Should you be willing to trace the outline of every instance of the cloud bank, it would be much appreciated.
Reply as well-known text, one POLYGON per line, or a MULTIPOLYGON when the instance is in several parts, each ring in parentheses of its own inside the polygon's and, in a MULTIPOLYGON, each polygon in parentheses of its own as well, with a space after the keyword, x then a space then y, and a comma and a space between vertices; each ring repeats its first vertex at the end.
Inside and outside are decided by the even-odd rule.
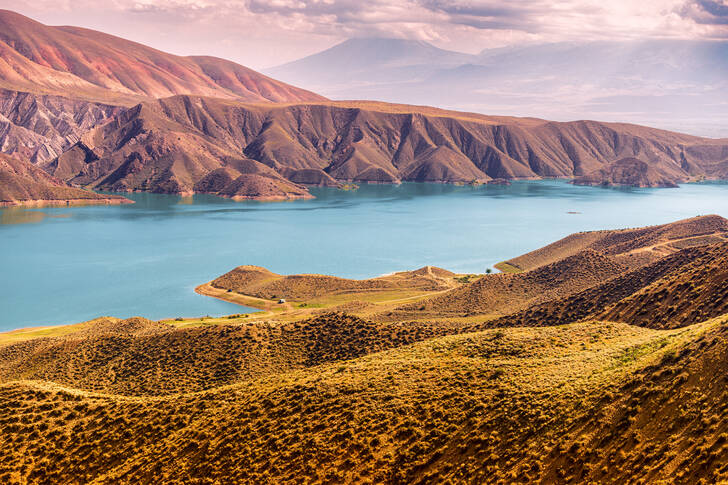
POLYGON ((0 0, 0 7, 15 10, 49 24, 72 24, 103 30, 180 54, 211 54, 229 58, 257 68, 274 65, 315 52, 349 37, 393 37, 430 41, 443 48, 473 52, 489 47, 497 47, 523 43, 610 39, 677 38, 706 39, 728 39, 728 0, 516 0, 508 2, 501 0, 306 0, 112 0, 101 2, 86 0, 28 0, 19 4, 17 0, 0 0))

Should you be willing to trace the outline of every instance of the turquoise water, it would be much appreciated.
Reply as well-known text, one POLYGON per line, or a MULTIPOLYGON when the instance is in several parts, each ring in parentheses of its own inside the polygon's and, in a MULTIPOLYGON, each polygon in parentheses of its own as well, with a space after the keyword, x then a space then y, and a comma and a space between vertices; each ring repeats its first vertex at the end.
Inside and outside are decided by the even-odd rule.
POLYGON ((202 195, 193 198, 148 194, 130 194, 136 205, 0 210, 0 330, 36 325, 73 323, 105 315, 124 317, 139 315, 156 319, 246 312, 245 308, 195 294, 193 288, 241 264, 256 264, 280 273, 320 273, 357 278, 370 277, 394 271, 413 269, 429 264, 460 272, 482 272, 497 262, 527 252, 576 231, 641 226, 712 213, 728 216, 728 183, 689 184, 677 189, 610 189, 572 186, 563 181, 528 181, 506 186, 461 187, 437 184, 366 185, 353 192, 313 188, 316 200, 275 203, 238 202, 202 195))

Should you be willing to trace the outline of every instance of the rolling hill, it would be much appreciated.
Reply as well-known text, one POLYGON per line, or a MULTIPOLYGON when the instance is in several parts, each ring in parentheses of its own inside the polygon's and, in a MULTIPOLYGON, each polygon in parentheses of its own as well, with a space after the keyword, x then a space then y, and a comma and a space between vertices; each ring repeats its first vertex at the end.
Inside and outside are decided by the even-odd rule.
MULTIPOLYGON (((484 282, 521 277, 517 292, 529 285, 542 294, 545 285, 574 287, 580 280, 587 289, 554 293, 548 303, 539 299, 525 311, 552 308, 531 321, 503 318, 480 323, 452 318, 443 299, 443 317, 385 322, 338 313, 262 313, 215 320, 154 322, 141 318, 122 320, 108 317, 72 326, 0 334, 0 480, 6 483, 83 481, 87 483, 194 482, 431 483, 435 482, 580 483, 720 483, 728 478, 728 425, 724 376, 728 368, 728 320, 725 290, 728 242, 714 232, 725 228, 726 220, 711 215, 648 228, 597 232, 590 248, 516 274, 482 276, 463 282, 454 274, 431 267, 387 277, 386 282, 420 286, 433 278, 453 279, 459 284, 439 291, 456 305, 465 288, 483 288, 484 282), (630 268, 613 262, 619 251, 649 248, 652 243, 673 245, 660 257, 630 268), (562 321, 574 312, 581 314, 569 322, 562 321)), ((297 296, 319 298, 317 281, 324 278, 323 291, 358 297, 365 291, 380 291, 369 283, 312 275, 282 276, 248 265, 225 275, 219 283, 270 298, 269 291, 306 291, 297 296)), ((552 247, 525 259, 535 264, 558 257, 552 247)), ((581 234, 558 244, 584 246, 581 234)), ((471 291, 470 302, 481 298, 471 291)))

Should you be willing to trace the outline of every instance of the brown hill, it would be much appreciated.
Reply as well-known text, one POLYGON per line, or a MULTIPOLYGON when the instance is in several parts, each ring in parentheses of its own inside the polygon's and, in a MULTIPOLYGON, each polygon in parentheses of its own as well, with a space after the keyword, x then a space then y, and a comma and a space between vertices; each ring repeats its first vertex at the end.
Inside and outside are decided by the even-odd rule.
POLYGON ((575 178, 572 182, 577 185, 610 186, 627 186, 647 188, 648 187, 654 187, 673 188, 678 187, 677 183, 687 181, 683 178, 666 176, 657 169, 651 166, 647 163, 636 158, 630 157, 617 160, 608 164, 604 167, 575 178))
POLYGON ((453 273, 439 268, 427 267, 413 271, 396 273, 371 279, 355 280, 324 275, 308 274, 282 276, 256 266, 240 266, 210 282, 212 287, 264 299, 276 299, 281 298, 300 301, 349 293, 394 290, 439 291, 453 287, 453 273))
POLYGON ((422 302, 405 305, 387 314, 386 319, 401 319, 411 312, 415 318, 423 318, 428 315, 437 317, 462 315, 483 314, 495 315, 514 312, 543 302, 565 297, 595 285, 625 272, 625 268, 610 258, 595 251, 588 249, 551 264, 523 273, 485 275, 473 282, 422 302))
POLYGON ((524 271, 555 262, 586 249, 592 249, 613 257, 622 264, 633 267, 652 262, 668 254, 687 247, 711 244, 722 241, 728 234, 728 219, 715 215, 707 215, 683 220, 672 223, 641 228, 585 232, 570 235, 556 242, 500 264, 517 270, 524 271))
MULTIPOLYGON (((488 322, 477 328, 528 326, 553 325, 564 325, 606 314, 605 310, 639 293, 654 283, 658 291, 662 288, 663 278, 668 280, 674 276, 683 274, 689 268, 712 262, 715 258, 716 251, 721 251, 725 246, 719 243, 715 245, 687 248, 663 257, 652 263, 641 266, 616 277, 567 297, 554 299, 488 322)), ((658 302, 652 301, 650 305, 639 309, 642 319, 632 319, 625 315, 620 315, 619 320, 632 324, 644 324, 652 320, 648 317, 652 311, 663 313, 658 302)), ((708 312, 717 307, 714 302, 706 308, 708 312)), ((698 320, 680 322, 681 324, 694 323, 698 320)))
POLYGON ((44 171, 28 162, 24 162, 15 158, 0 154, 0 206, 26 205, 113 204, 127 203, 131 202, 123 197, 99 194, 86 190, 70 187, 64 182, 48 174, 44 171))
POLYGON ((676 328, 702 321, 728 312, 728 242, 713 247, 706 255, 685 266, 678 272, 673 272, 626 298, 620 300, 600 314, 598 318, 627 322, 634 325, 647 326, 654 328, 676 328))
POLYGON ((0 88, 43 94, 52 94, 113 104, 133 104, 144 98, 158 98, 181 94, 192 94, 257 102, 312 101, 325 99, 320 96, 275 80, 232 62, 212 57, 198 56, 184 57, 168 54, 140 44, 92 30, 75 27, 49 27, 11 11, 0 10, 0 88))
MULTIPOLYGON (((108 188, 117 182, 134 189, 164 192, 188 192, 201 177, 224 164, 225 159, 251 158, 287 175, 303 170, 323 171, 337 181, 378 182, 396 183, 402 180, 454 182, 486 181, 497 178, 569 177, 599 168, 613 160, 639 153, 654 167, 666 172, 687 174, 681 167, 688 167, 690 174, 723 177, 727 143, 634 126, 591 122, 555 123, 542 120, 492 117, 420 107, 361 102, 336 102, 309 104, 255 105, 202 97, 178 96, 138 105, 84 136, 80 143, 47 166, 51 173, 76 183, 108 188), (129 173, 128 161, 133 159, 135 176, 129 173)), ((322 182, 321 174, 311 181, 322 182)))

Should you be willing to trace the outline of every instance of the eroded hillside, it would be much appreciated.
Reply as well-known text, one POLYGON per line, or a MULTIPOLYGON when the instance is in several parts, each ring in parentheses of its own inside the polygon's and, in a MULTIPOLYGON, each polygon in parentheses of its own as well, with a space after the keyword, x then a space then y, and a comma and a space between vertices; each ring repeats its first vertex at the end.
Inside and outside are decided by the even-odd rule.
POLYGON ((482 183, 503 179, 576 176, 592 172, 624 157, 639 157, 653 169, 677 182, 702 177, 724 178, 728 160, 725 141, 699 138, 637 126, 586 121, 565 123, 523 118, 493 117, 418 107, 369 102, 339 102, 277 105, 254 105, 194 96, 177 96, 140 104, 87 134, 76 146, 45 166, 51 173, 74 183, 115 190, 148 190, 162 192, 185 192, 194 190, 195 184, 209 172, 244 158, 257 161, 288 177, 303 169, 315 184, 332 179, 340 181, 395 183, 402 181, 469 183, 482 183))

